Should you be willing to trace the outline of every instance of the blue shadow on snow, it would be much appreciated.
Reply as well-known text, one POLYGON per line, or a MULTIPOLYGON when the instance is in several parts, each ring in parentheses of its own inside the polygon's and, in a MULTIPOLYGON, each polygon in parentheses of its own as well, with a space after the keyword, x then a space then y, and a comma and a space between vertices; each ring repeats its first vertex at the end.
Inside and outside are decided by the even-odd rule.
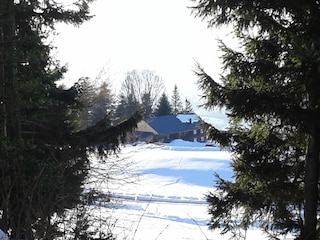
POLYGON ((142 172, 142 173, 147 174, 155 174, 160 176, 173 177, 179 179, 180 182, 196 185, 207 187, 212 187, 216 185, 216 178, 214 177, 214 173, 218 173, 220 177, 226 180, 232 180, 232 178, 233 174, 231 170, 226 169, 226 170, 200 170, 170 169, 166 168, 156 168, 154 169, 149 169, 142 172))

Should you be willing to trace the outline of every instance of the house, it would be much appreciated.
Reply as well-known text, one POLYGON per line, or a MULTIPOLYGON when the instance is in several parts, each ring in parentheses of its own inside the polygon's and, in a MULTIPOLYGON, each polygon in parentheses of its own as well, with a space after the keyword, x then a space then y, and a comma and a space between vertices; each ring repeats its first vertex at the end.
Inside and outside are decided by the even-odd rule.
POLYGON ((170 142, 175 139, 182 139, 187 141, 191 141, 204 142, 205 138, 204 132, 201 128, 199 124, 199 120, 200 120, 196 114, 180 114, 176 115, 169 115, 154 117, 146 118, 138 123, 137 128, 135 134, 137 140, 149 142, 170 142))

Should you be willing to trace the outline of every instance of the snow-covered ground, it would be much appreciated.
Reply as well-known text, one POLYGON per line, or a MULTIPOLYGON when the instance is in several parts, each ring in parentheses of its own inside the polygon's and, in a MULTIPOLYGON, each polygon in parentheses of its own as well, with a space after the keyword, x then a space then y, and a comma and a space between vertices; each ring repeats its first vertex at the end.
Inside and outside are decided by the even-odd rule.
MULTIPOLYGON (((139 240, 183 240, 196 240, 207 239, 216 240, 229 239, 230 236, 220 235, 218 231, 210 231, 207 225, 210 217, 207 212, 207 206, 205 194, 214 190, 214 180, 213 173, 216 172, 225 178, 232 178, 232 173, 229 168, 230 160, 230 153, 215 147, 207 147, 200 143, 193 143, 176 140, 169 144, 138 144, 134 146, 129 145, 124 147, 117 157, 112 157, 103 162, 93 158, 94 170, 89 186, 97 188, 101 191, 112 196, 112 201, 101 204, 100 213, 109 216, 109 226, 118 239, 139 240)), ((256 229, 250 229, 246 234, 246 240, 260 240, 267 239, 263 233, 256 229)))

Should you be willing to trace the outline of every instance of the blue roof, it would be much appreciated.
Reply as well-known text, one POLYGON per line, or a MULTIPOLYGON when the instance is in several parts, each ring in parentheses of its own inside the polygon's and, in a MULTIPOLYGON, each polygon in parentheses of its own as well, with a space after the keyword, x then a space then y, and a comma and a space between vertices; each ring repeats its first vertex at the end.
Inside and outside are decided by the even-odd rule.
POLYGON ((192 121, 188 122, 184 122, 180 121, 177 117, 177 115, 166 115, 164 116, 163 116, 147 118, 145 120, 150 126, 160 134, 166 134, 179 132, 188 131, 196 129, 197 122, 192 121))

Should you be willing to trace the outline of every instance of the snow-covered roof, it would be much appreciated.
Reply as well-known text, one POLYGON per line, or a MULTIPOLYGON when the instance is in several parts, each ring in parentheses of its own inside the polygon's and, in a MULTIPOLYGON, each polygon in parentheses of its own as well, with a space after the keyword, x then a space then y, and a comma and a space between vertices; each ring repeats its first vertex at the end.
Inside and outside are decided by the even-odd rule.
POLYGON ((191 123, 195 123, 199 121, 199 117, 196 114, 192 113, 188 113, 190 114, 180 114, 176 115, 176 119, 177 118, 183 123, 190 123, 191 120, 191 123))

